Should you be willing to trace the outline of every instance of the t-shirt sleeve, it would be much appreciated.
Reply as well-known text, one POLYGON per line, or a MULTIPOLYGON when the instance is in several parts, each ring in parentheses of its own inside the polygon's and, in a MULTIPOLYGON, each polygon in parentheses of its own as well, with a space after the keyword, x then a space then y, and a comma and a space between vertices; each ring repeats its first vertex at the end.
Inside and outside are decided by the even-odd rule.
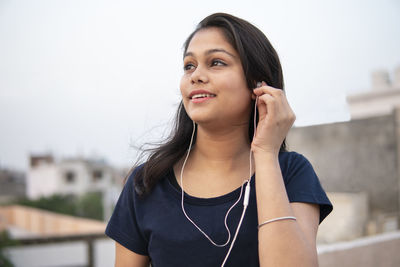
POLYGON ((288 196, 290 202, 303 202, 308 203, 319 204, 320 208, 320 223, 325 219, 328 214, 332 211, 333 207, 320 183, 319 179, 314 170, 310 162, 302 155, 297 153, 293 153, 288 163, 287 168, 287 174, 285 178, 285 183, 286 189, 288 196))
POLYGON ((138 224, 136 206, 137 198, 135 197, 134 180, 135 170, 128 178, 120 195, 117 204, 109 221, 105 231, 106 235, 133 252, 144 255, 148 255, 147 247, 147 243, 142 232, 141 231, 138 224))

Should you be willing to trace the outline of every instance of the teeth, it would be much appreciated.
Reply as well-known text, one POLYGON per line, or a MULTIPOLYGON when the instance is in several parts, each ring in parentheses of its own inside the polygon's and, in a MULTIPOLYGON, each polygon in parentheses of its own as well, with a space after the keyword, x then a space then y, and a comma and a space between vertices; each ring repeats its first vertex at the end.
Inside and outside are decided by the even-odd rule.
POLYGON ((213 97, 216 95, 210 94, 196 94, 192 96, 192 99, 202 98, 207 97, 213 97))

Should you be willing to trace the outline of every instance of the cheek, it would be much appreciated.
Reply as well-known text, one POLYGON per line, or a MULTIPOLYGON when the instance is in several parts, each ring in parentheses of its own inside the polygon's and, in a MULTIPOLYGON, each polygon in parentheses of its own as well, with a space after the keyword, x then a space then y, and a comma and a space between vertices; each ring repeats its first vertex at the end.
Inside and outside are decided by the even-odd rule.
POLYGON ((186 87, 187 89, 187 78, 184 76, 182 76, 180 83, 180 91, 182 98, 184 98, 186 87))
POLYGON ((237 77, 231 77, 230 82, 229 82, 231 86, 231 93, 236 95, 243 100, 247 99, 251 100, 252 96, 252 92, 247 86, 246 80, 245 80, 240 77, 236 76, 237 77))
POLYGON ((232 103, 232 105, 235 105, 243 111, 251 109, 252 94, 252 90, 248 89, 246 81, 235 79, 236 85, 233 89, 231 93, 235 95, 234 99, 233 97, 235 103, 232 103))
POLYGON ((188 79, 183 76, 182 77, 180 83, 180 91, 182 99, 183 104, 186 110, 187 110, 187 105, 189 100, 186 96, 188 95, 188 79))

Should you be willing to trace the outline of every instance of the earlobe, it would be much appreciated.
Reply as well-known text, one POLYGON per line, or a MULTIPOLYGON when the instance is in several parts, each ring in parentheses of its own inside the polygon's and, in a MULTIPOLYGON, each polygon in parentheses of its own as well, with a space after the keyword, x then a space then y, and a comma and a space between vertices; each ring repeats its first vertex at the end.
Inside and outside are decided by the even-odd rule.
MULTIPOLYGON (((253 90, 262 86, 262 82, 255 82, 255 88, 253 90)), ((256 96, 253 92, 251 96, 252 98, 252 100, 256 100, 257 96, 257 94, 256 96)))

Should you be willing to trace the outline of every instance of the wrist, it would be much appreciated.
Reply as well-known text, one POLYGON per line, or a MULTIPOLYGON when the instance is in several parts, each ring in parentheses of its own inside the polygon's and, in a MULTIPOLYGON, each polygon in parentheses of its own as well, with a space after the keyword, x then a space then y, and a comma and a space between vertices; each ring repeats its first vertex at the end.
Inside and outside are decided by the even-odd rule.
POLYGON ((252 148, 253 155, 256 157, 257 156, 271 158, 277 158, 279 154, 280 150, 281 149, 270 149, 256 148, 252 148))
POLYGON ((251 149, 254 155, 255 154, 267 154, 278 155, 281 147, 280 145, 270 144, 265 145, 259 142, 256 142, 254 139, 253 142, 251 144, 251 149))
POLYGON ((259 162, 264 162, 278 161, 279 155, 279 151, 271 151, 259 150, 255 150, 253 151, 253 155, 255 162, 261 161, 259 162))

